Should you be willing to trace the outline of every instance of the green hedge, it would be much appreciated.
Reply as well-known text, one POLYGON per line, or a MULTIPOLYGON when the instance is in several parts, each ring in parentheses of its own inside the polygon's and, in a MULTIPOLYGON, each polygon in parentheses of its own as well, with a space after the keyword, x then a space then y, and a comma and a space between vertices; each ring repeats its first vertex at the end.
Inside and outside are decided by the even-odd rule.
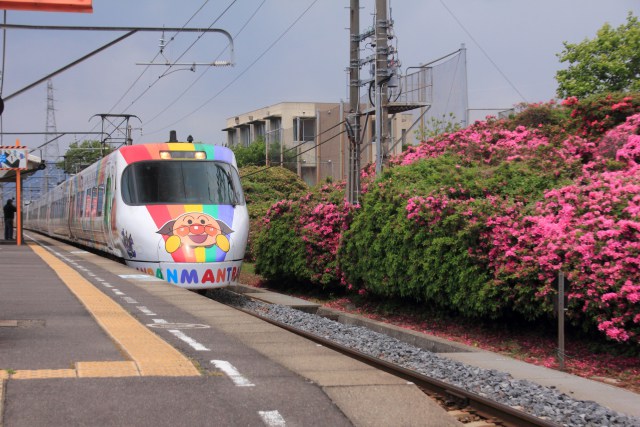
POLYGON ((504 202, 494 206, 494 198, 509 203, 516 200, 527 201, 538 199, 545 188, 555 184, 558 179, 552 172, 533 169, 526 162, 504 163, 494 167, 474 165, 461 166, 459 157, 445 155, 440 157, 419 161, 408 166, 394 168, 384 174, 364 197, 361 209, 356 212, 350 228, 344 235, 339 254, 340 264, 348 282, 373 294, 388 297, 406 297, 436 305, 440 308, 457 311, 468 316, 495 316, 509 308, 497 293, 487 268, 469 249, 479 247, 479 235, 485 225, 483 219, 504 208, 504 202), (428 226, 408 218, 407 204, 410 198, 431 196, 445 197, 451 201, 444 213, 437 218, 427 211, 423 220, 430 222, 428 226), (473 222, 468 212, 473 212, 473 222))

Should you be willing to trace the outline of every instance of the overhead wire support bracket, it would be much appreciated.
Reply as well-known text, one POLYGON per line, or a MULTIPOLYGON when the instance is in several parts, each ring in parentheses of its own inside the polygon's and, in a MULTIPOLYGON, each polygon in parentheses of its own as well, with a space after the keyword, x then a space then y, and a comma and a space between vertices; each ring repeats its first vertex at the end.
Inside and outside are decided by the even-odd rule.
POLYGON ((152 63, 154 62, 146 63, 136 63, 136 65, 146 65, 150 66, 154 65, 155 66, 159 65, 170 66, 187 66, 191 67, 191 71, 194 71, 196 66, 218 66, 216 67, 225 66, 232 66, 235 64, 231 61, 214 61, 209 63, 204 62, 178 63, 152 63))
MULTIPOLYGON (((127 33, 63 67, 4 98, 4 102, 30 89, 60 73, 74 66, 107 48, 121 41, 138 32, 159 32, 170 31, 181 32, 220 33, 228 38, 230 49, 230 57, 229 61, 215 61, 207 65, 219 63, 217 66, 229 66, 234 64, 234 50, 233 39, 230 34, 226 30, 214 28, 189 28, 147 27, 99 27, 65 26, 29 25, 0 23, 0 29, 42 30, 92 31, 123 31, 127 33)), ((193 62, 187 65, 193 65, 193 62)))
POLYGON ((108 143, 121 142, 121 145, 132 145, 131 131, 131 127, 129 124, 129 119, 134 118, 141 122, 140 118, 132 114, 99 113, 92 116, 90 120, 96 117, 100 117, 102 124, 102 134, 105 135, 101 141, 103 152, 104 154, 104 149, 108 143), (109 133, 105 132, 105 121, 115 129, 109 133), (116 132, 125 136, 118 138, 111 136, 116 132), (117 125, 113 119, 121 119, 117 125), (122 130, 122 126, 124 126, 124 130, 122 130))

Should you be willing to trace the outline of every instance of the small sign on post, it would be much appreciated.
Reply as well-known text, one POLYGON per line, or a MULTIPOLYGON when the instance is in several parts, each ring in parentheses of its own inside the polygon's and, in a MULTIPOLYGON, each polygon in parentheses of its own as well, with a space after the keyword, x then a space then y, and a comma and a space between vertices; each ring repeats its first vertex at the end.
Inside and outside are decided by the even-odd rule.
POLYGON ((14 146, 0 146, 0 170, 27 170, 28 149, 26 147, 14 146))
POLYGON ((17 242, 16 240, 17 245, 21 245, 22 241, 21 200, 21 178, 20 174, 21 170, 26 170, 28 165, 28 148, 19 145, 19 140, 17 140, 15 146, 0 146, 0 170, 15 170, 16 174, 16 188, 17 222, 16 226, 17 242))

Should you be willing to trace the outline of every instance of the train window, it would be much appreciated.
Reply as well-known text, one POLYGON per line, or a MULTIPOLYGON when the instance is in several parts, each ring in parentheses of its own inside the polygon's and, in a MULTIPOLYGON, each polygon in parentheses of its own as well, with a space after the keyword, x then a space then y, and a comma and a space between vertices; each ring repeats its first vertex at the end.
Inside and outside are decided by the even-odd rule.
POLYGON ((156 204, 213 204, 232 205, 245 204, 237 170, 228 163, 213 161, 173 161, 149 161, 134 163, 128 166, 123 172, 121 189, 124 202, 131 205, 156 204))
POLYGON ((90 217, 91 213, 91 190, 90 188, 86 190, 85 203, 85 212, 83 216, 88 217, 90 217))
POLYGON ((97 210, 96 214, 98 217, 102 216, 103 212, 104 192, 104 185, 100 185, 98 188, 97 199, 97 210))
POLYGON ((92 193, 91 212, 91 216, 94 217, 97 215, 97 203, 98 198, 97 193, 97 187, 93 187, 92 189, 92 193))
POLYGON ((83 192, 81 191, 80 190, 77 194, 77 202, 76 211, 79 217, 80 217, 84 216, 83 203, 83 192))

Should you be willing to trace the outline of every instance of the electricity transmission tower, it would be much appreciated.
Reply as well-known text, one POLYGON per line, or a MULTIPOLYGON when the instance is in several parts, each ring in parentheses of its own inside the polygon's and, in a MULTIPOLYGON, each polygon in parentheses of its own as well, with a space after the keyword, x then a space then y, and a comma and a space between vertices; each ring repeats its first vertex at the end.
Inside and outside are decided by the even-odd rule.
MULTIPOLYGON (((42 156, 48 166, 44 171, 41 187, 42 193, 46 192, 57 184, 61 180, 60 171, 55 165, 58 160, 60 155, 58 142, 57 139, 45 145, 44 152, 42 156)), ((53 81, 50 78, 47 82, 47 107, 46 118, 45 143, 57 135, 57 130, 55 116, 53 81)))

